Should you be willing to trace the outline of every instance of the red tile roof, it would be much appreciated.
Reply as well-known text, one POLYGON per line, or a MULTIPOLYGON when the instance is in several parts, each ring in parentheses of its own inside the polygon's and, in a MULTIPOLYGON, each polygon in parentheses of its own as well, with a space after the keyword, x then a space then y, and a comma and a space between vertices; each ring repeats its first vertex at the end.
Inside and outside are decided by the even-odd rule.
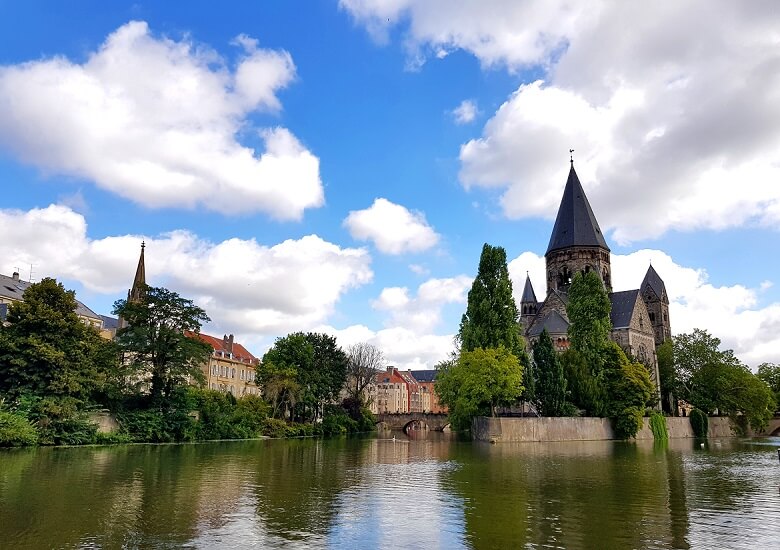
MULTIPOLYGON (((225 347, 225 343, 223 339, 202 333, 197 333, 187 332, 186 335, 190 337, 195 337, 199 338, 206 343, 212 346, 215 351, 223 351, 227 354, 230 350, 225 347)), ((256 363, 260 360, 249 352, 245 347, 238 343, 233 342, 232 349, 233 358, 239 361, 256 363)))

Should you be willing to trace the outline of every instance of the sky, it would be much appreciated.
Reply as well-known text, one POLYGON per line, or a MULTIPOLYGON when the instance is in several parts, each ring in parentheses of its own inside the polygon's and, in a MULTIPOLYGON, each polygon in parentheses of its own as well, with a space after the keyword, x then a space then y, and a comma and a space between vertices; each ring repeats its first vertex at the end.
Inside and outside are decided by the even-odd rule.
POLYGON ((218 336, 231 333, 258 357, 278 338, 296 330, 333 333, 343 347, 362 340, 381 347, 389 363, 405 368, 431 368, 450 353, 484 243, 505 247, 517 299, 528 272, 538 297, 545 296, 544 255, 569 168, 569 153, 612 252, 613 290, 638 288, 650 262, 666 283, 673 334, 705 328, 749 366, 780 361, 780 157, 780 6, 775 2, 682 1, 661 3, 482 0, 271 0, 263 2, 25 2, 0 4, 0 274, 18 270, 24 279, 58 278, 95 312, 108 314, 132 283, 142 240, 146 242, 146 281, 195 300, 212 318, 202 331, 218 336))

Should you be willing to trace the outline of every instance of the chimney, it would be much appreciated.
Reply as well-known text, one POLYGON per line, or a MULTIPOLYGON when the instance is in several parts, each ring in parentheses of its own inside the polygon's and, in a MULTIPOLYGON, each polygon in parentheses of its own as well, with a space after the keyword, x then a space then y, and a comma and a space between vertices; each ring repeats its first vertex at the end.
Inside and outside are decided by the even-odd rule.
POLYGON ((12 279, 15 281, 19 281, 19 277, 20 277, 19 273, 20 272, 14 271, 12 275, 12 279))
POLYGON ((234 335, 230 333, 229 337, 228 335, 224 335, 223 338, 223 349, 227 352, 232 354, 233 352, 234 335))

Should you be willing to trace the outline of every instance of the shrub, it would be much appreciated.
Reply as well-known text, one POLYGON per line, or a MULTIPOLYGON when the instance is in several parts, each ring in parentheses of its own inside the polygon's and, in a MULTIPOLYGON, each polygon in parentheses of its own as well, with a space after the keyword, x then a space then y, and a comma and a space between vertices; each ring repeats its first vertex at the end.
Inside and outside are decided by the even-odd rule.
POLYGON ((698 437, 706 438, 708 434, 708 417, 704 412, 698 409, 693 409, 690 414, 690 421, 694 435, 698 437))
POLYGON ((668 440, 668 431, 666 419, 661 413, 655 411, 650 414, 649 424, 655 440, 660 440, 664 441, 668 440))
POLYGON ((273 418, 266 418, 264 422, 262 431, 263 435, 274 438, 282 438, 287 436, 287 425, 284 420, 273 418))
POLYGON ((615 436, 619 439, 627 439, 635 437, 637 433, 642 426, 643 410, 635 407, 627 407, 621 411, 621 413, 613 417, 613 424, 615 436))
POLYGON ((38 434, 35 428, 24 416, 4 411, 0 411, 0 447, 11 447, 35 445, 38 440, 38 434))

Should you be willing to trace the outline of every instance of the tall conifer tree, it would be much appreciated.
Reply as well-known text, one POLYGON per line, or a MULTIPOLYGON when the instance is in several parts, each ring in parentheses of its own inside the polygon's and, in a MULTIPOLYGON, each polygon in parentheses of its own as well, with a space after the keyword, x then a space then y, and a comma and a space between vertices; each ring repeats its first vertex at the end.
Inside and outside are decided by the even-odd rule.
POLYGON ((612 327, 610 318, 611 304, 608 294, 600 278, 594 271, 585 274, 577 273, 573 280, 568 293, 567 315, 570 322, 568 333, 572 348, 581 354, 586 360, 592 372, 599 372, 603 365, 602 353, 609 340, 609 335, 612 327))
POLYGON ((553 346, 553 342, 545 328, 541 334, 538 341, 533 345, 533 357, 537 379, 536 390, 536 398, 539 404, 541 414, 545 416, 563 416, 565 412, 566 382, 563 366, 553 346))

